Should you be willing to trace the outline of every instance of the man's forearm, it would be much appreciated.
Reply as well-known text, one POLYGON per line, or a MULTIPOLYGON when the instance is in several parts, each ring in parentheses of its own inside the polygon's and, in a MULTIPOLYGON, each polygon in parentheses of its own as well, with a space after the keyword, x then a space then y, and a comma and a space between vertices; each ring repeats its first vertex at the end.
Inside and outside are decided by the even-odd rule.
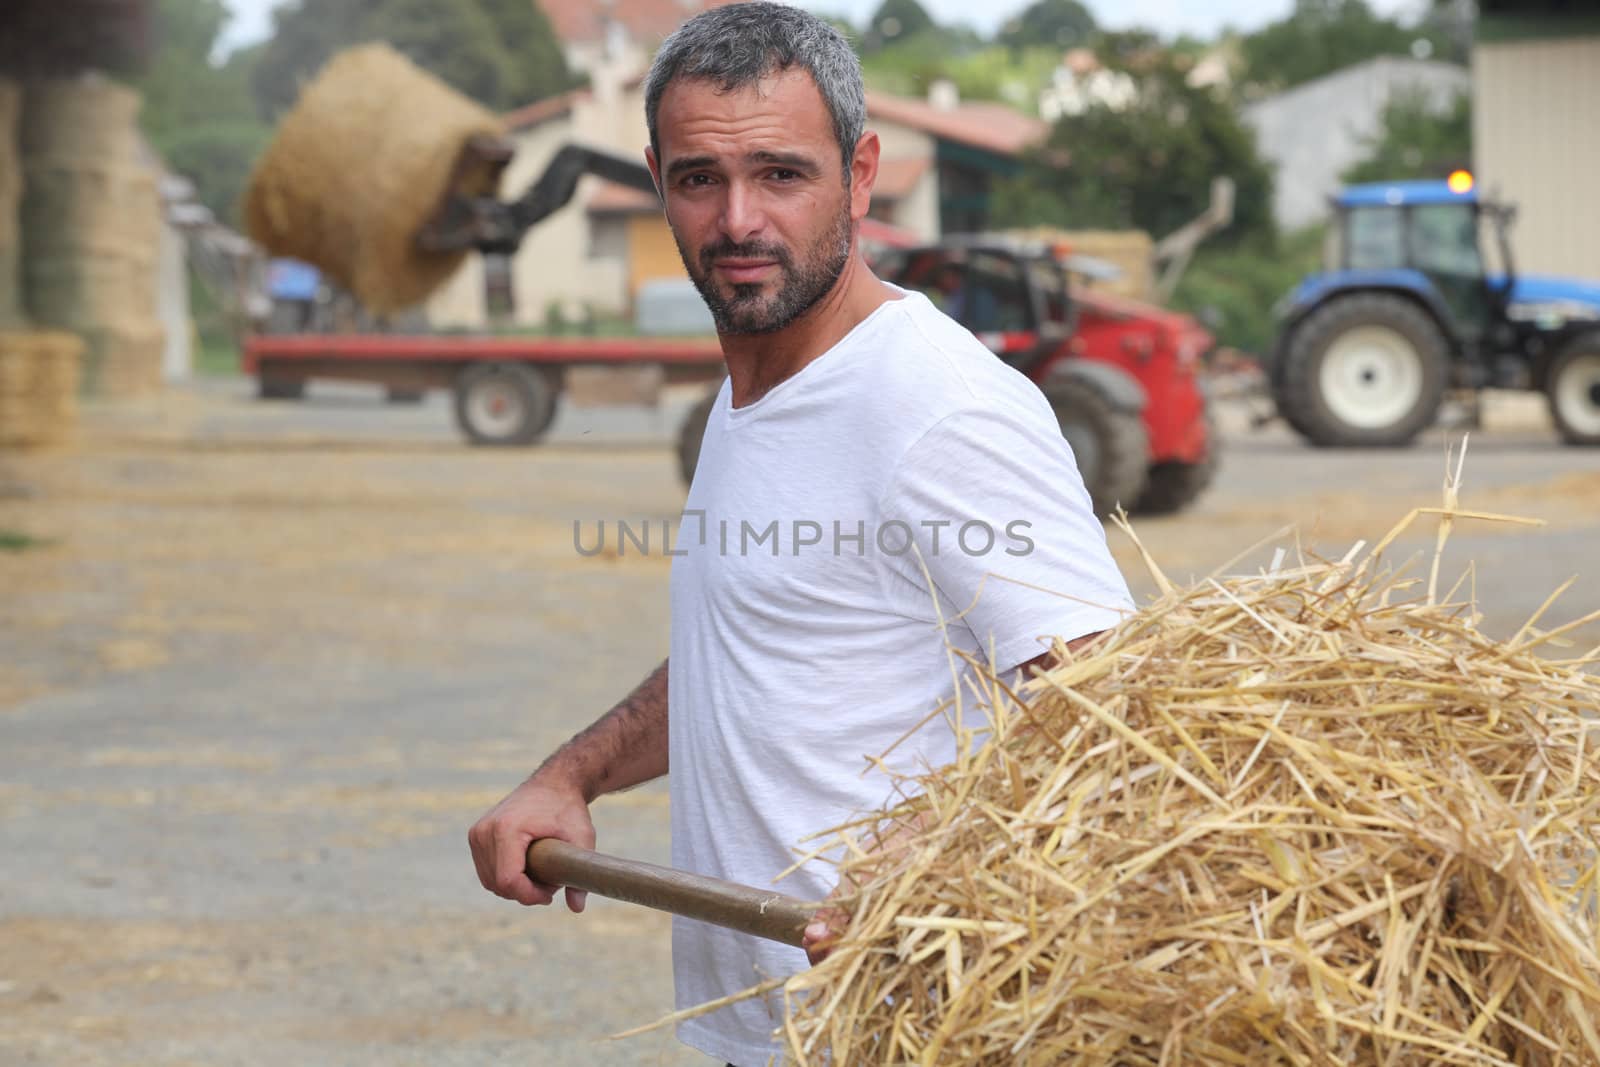
POLYGON ((574 783, 588 802, 603 794, 619 791, 667 774, 668 768, 668 661, 664 661, 631 694, 547 759, 535 776, 554 775, 574 783))

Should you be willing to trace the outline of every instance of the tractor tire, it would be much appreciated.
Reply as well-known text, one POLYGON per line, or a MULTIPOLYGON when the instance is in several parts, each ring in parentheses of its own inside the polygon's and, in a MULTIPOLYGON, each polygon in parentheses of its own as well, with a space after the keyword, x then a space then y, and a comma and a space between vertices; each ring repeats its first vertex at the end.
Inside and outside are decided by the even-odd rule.
POLYGON ((1600 334, 1579 338, 1565 348, 1551 365, 1546 375, 1546 395, 1553 421, 1563 441, 1569 445, 1600 446, 1600 334))
POLYGON ((454 412, 458 426, 472 444, 483 446, 523 446, 535 443, 546 431, 554 419, 559 389, 551 377, 537 369, 519 363, 480 363, 469 366, 457 376, 454 386, 454 412))
POLYGON ((1148 436, 1139 412, 1119 407, 1096 383, 1079 378, 1061 377, 1045 382, 1042 389, 1057 418, 1063 436, 1070 446, 1097 517, 1112 515, 1119 506, 1131 509, 1144 491, 1149 468, 1148 436))
POLYGON ((1170 461, 1153 464, 1149 468, 1147 482, 1133 509, 1137 513, 1148 515, 1164 515, 1173 514, 1187 507, 1212 483, 1220 463, 1221 441, 1209 403, 1205 413, 1207 450, 1203 458, 1193 463, 1170 461))
POLYGON ((679 470, 685 486, 692 484, 707 425, 721 387, 720 383, 689 410, 681 425, 678 446, 679 470))
POLYGON ((1285 420, 1312 444, 1323 447, 1394 447, 1407 445, 1435 420, 1446 390, 1450 360, 1449 342, 1434 321, 1411 301, 1394 295, 1367 293, 1336 298, 1312 313, 1297 327, 1285 346, 1276 382, 1275 401, 1285 420))

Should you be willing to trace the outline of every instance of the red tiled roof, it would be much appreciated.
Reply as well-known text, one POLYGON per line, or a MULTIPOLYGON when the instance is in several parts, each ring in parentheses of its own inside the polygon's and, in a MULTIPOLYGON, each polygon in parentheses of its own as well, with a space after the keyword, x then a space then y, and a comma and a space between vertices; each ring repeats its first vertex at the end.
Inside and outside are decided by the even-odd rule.
POLYGON ((880 160, 877 178, 873 187, 873 194, 887 199, 898 199, 910 194, 918 182, 931 166, 931 159, 919 158, 888 160, 880 160))
POLYGON ((662 205, 656 195, 608 181, 600 186, 587 204, 587 211, 592 214, 630 214, 659 213, 662 205))
POLYGON ((664 38, 692 15, 730 3, 736 0, 539 0, 558 37, 567 44, 596 42, 604 39, 607 19, 620 23, 635 41, 654 42, 664 38))
POLYGON ((985 102, 959 105, 953 109, 940 109, 920 99, 895 96, 869 90, 866 95, 869 120, 875 119, 894 122, 921 130, 940 139, 957 142, 1005 156, 1015 156, 1044 138, 1049 128, 1045 122, 1002 104, 985 102))
POLYGON ((501 122, 505 129, 512 132, 531 128, 571 113, 576 103, 589 95, 589 89, 579 88, 540 100, 502 115, 501 122))

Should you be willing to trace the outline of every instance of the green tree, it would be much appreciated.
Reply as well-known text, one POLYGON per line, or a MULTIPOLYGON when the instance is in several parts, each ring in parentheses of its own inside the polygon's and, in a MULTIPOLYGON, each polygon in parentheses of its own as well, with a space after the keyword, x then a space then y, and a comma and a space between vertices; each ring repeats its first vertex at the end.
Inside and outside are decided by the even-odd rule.
POLYGON ((1002 26, 997 37, 998 42, 1010 48, 1019 50, 1037 46, 1065 48, 1083 44, 1095 33, 1097 27, 1092 15, 1080 0, 1036 0, 1032 4, 1002 26))
POLYGON ((266 144, 270 131, 257 119, 249 87, 248 55, 218 66, 210 59, 229 15, 221 0, 159 0, 152 22, 153 60, 134 84, 143 97, 140 121, 143 132, 170 169, 194 181, 198 198, 224 221, 234 221, 243 187, 254 160, 266 144))
POLYGON ((544 12, 528 0, 297 0, 275 12, 275 33, 256 65, 253 86, 260 113, 272 120, 291 107, 301 87, 337 52, 358 43, 384 40, 453 87, 489 107, 505 111, 576 85, 544 12))
POLYGON ((1429 37, 1429 51, 1438 50, 1443 42, 1433 40, 1427 31, 1411 28, 1375 13, 1365 0, 1297 0, 1291 15, 1241 39, 1242 82, 1259 90, 1279 91, 1377 56, 1410 54, 1415 41, 1429 37))
POLYGON ((1208 204, 1212 177, 1230 175, 1236 184, 1235 217, 1221 241, 1271 238, 1274 228, 1270 212, 1272 175, 1257 151, 1254 136, 1227 100, 1212 90, 1188 86, 1183 65, 1172 55, 1154 52, 1135 41, 1121 69, 1137 80, 1138 94, 1132 105, 1117 110, 1101 102, 1057 121, 1045 143, 1026 157, 1021 174, 999 186, 995 200, 997 223, 1006 226, 1045 224, 1076 228, 1137 228, 1160 238, 1200 214, 1208 204))
POLYGON ((1430 101, 1425 93, 1398 93, 1384 108, 1379 135, 1368 140, 1366 158, 1340 175, 1343 182, 1352 183, 1443 177, 1453 170, 1470 166, 1472 143, 1471 95, 1462 92, 1447 108, 1441 109, 1430 101))
POLYGON ((874 51, 900 42, 909 40, 928 30, 936 28, 935 22, 917 0, 884 0, 869 21, 867 31, 863 37, 862 46, 864 51, 874 51))
POLYGON ((560 43, 542 7, 532 0, 476 0, 495 32, 506 57, 506 87, 507 107, 517 107, 564 91, 576 85, 576 79, 568 69, 560 43))

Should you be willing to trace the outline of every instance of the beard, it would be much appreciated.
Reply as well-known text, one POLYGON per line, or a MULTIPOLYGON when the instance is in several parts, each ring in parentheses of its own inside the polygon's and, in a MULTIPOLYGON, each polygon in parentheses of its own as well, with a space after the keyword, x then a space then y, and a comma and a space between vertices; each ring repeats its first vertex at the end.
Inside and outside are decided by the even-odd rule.
POLYGON ((852 228, 848 200, 830 226, 807 248, 798 263, 789 249, 781 244, 753 241, 737 243, 724 239, 709 244, 692 257, 675 233, 674 238, 689 276, 711 312, 718 332, 725 335, 769 334, 783 330, 808 311, 834 287, 847 265, 851 248, 852 228), (776 292, 763 296, 764 283, 734 283, 723 293, 714 279, 715 261, 724 257, 773 260, 778 271, 776 292))

